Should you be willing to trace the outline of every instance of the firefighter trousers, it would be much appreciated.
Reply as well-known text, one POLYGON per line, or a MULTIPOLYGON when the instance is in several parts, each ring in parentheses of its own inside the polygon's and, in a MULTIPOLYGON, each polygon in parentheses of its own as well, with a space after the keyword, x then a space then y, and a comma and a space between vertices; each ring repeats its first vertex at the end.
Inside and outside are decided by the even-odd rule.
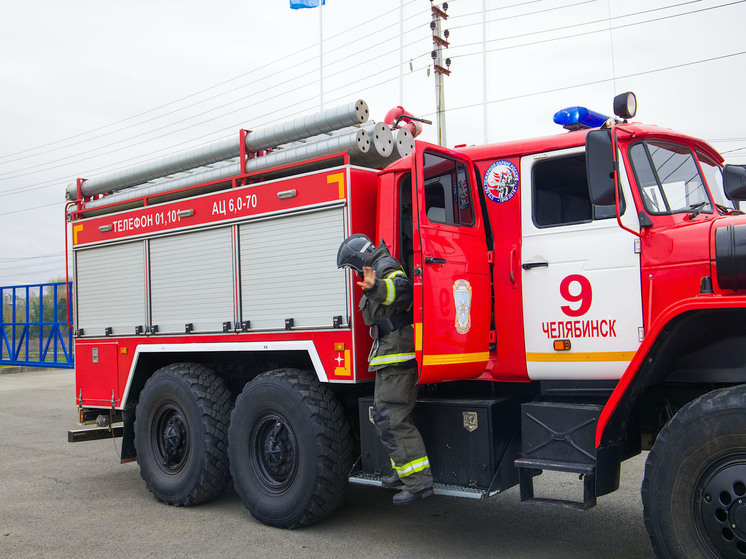
POLYGON ((423 439, 411 419, 418 391, 416 383, 417 373, 415 367, 387 367, 376 371, 374 398, 373 417, 379 437, 390 458, 392 467, 408 490, 413 491, 432 486, 433 480, 423 439))

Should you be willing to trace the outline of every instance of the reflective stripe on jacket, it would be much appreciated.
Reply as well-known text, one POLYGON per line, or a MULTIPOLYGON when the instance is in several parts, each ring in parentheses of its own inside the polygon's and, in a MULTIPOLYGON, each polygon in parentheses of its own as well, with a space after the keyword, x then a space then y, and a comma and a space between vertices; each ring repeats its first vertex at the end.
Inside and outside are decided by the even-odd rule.
MULTIPOLYGON (((412 304, 413 284, 406 275, 398 261, 391 256, 387 248, 382 244, 371 253, 366 260, 365 266, 371 266, 376 273, 375 285, 370 289, 366 289, 360 306, 365 324, 372 325, 410 309, 412 304)), ((410 325, 406 325, 381 337, 374 342, 369 358, 369 370, 374 371, 385 367, 407 365, 415 358, 414 347, 414 328, 410 325)))

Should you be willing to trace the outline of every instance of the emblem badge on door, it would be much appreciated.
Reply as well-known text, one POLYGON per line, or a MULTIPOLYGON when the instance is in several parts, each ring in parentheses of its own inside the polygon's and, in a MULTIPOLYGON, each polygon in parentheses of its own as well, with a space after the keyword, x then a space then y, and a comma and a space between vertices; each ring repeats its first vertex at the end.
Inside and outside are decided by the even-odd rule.
POLYGON ((517 168, 513 163, 507 160, 501 160, 493 163, 487 170, 484 175, 483 184, 484 192, 489 199, 495 202, 501 203, 506 202, 512 198, 518 189, 520 180, 517 168))
POLYGON ((456 331, 461 334, 465 334, 470 331, 471 323, 470 313, 472 298, 472 288, 469 282, 463 279, 460 279, 454 282, 453 287, 454 301, 456 313, 455 324, 456 331))

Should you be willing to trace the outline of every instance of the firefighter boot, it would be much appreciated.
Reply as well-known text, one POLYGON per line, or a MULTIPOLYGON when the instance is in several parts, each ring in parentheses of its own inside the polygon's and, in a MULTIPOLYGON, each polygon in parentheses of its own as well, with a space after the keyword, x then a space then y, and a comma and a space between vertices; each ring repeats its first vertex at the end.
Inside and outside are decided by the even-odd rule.
POLYGON ((382 487, 387 488, 399 488, 404 486, 403 482, 401 481, 396 472, 392 472, 392 474, 388 476, 382 477, 381 480, 382 487))
POLYGON ((419 499, 424 499, 433 495, 433 490, 432 486, 426 486, 419 489, 416 489, 411 491, 406 489, 396 494, 393 498, 393 505, 402 505, 409 504, 419 499))

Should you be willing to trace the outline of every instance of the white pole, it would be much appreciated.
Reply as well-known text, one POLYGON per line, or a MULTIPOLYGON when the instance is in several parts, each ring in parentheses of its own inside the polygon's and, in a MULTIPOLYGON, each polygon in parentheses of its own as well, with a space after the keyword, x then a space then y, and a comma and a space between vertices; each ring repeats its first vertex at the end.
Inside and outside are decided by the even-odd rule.
POLYGON ((320 105, 319 110, 323 112, 324 103, 324 99, 323 60, 323 10, 324 6, 322 3, 319 7, 319 77, 319 91, 320 105))
POLYGON ((616 75, 615 66, 614 48, 613 35, 613 31, 611 17, 611 13, 610 0, 607 0, 607 5, 609 28, 609 35, 611 56, 611 60, 613 83, 613 94, 616 95, 617 93, 616 75))
MULTIPOLYGON (((435 55, 434 62, 435 68, 435 80, 437 127, 437 141, 440 146, 446 146, 445 100, 444 89, 444 75, 438 68, 444 68, 442 46, 434 39, 433 44, 435 55)), ((441 21, 440 17, 433 12, 432 20, 434 23, 434 28, 433 32, 434 36, 441 37, 442 32, 441 21)))
POLYGON ((399 88, 399 97, 398 102, 403 105, 404 89, 403 85, 404 67, 404 62, 403 58, 404 54, 404 37, 403 39, 404 31, 403 25, 404 15, 404 0, 400 0, 399 15, 399 49, 400 65, 399 88))
POLYGON ((487 0, 482 0, 482 62, 483 70, 482 74, 483 84, 483 144, 488 144, 488 123, 487 100, 488 91, 487 76, 487 56, 486 43, 487 29, 486 6, 487 0))

